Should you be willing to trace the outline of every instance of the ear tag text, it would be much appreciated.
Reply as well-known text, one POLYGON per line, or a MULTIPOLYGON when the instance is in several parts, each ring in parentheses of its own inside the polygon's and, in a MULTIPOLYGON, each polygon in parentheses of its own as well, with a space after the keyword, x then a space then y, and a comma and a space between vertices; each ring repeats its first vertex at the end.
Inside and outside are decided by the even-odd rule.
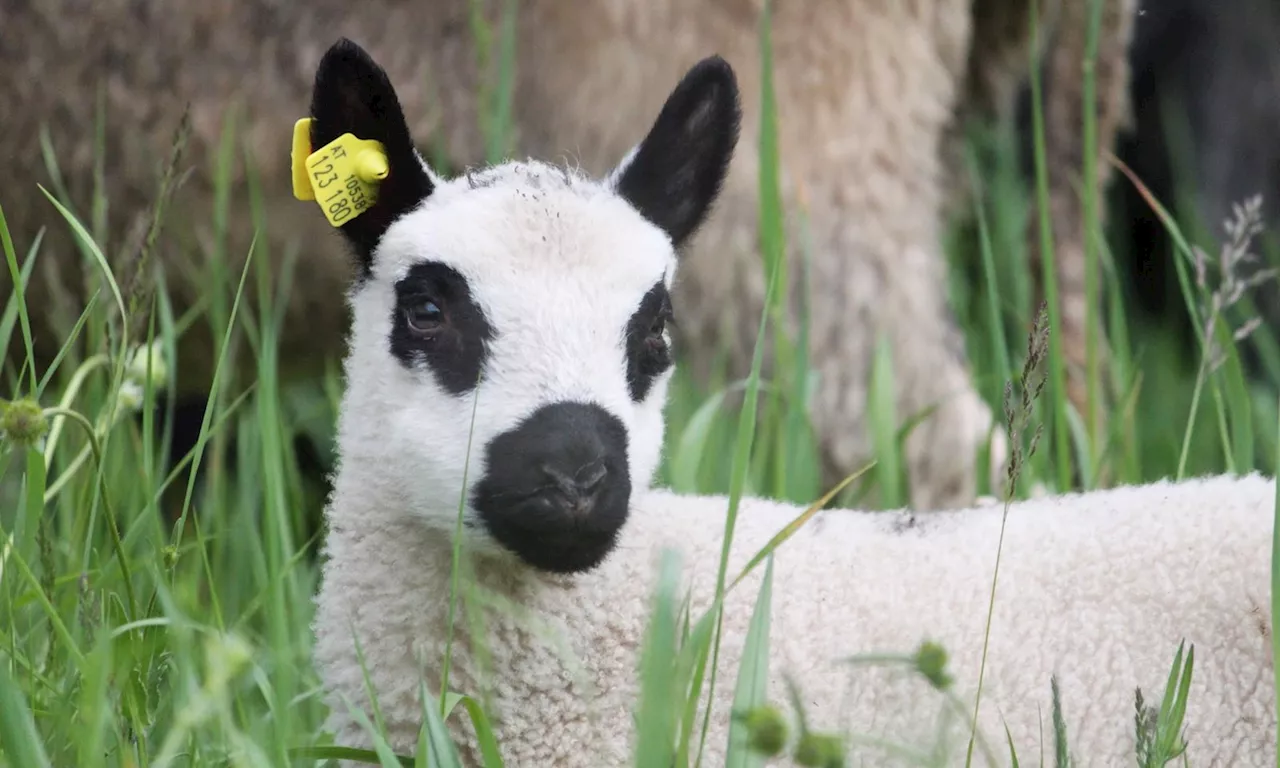
POLYGON ((378 183, 388 175, 389 167, 385 151, 380 141, 359 139, 350 133, 345 133, 315 152, 310 151, 310 136, 311 118, 302 118, 295 123, 292 148, 292 183, 295 199, 316 201, 330 224, 337 227, 355 218, 370 208, 377 201, 378 183))

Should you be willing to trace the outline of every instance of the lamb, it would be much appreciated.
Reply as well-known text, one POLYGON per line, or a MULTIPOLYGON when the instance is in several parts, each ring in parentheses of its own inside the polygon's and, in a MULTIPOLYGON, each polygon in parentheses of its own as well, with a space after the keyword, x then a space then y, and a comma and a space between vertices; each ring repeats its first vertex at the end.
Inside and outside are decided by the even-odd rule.
MULTIPOLYGON (((86 213, 93 182, 97 86, 102 85, 110 258, 127 273, 136 226, 157 189, 156 168, 164 162, 184 104, 191 104, 192 125, 182 165, 193 169, 173 198, 157 256, 177 315, 197 307, 213 285, 232 292, 254 234, 246 187, 250 164, 232 152, 229 226, 222 249, 210 229, 223 128, 231 127, 251 158, 269 223, 254 260, 289 289, 283 309, 281 376, 289 383, 322 373, 348 320, 341 292, 352 274, 333 242, 296 245, 305 220, 287 201, 287 165, 278 135, 305 93, 324 45, 336 30, 388 52, 387 66, 404 89, 405 114, 426 148, 443 147, 455 167, 479 162, 485 155, 476 99, 486 81, 469 38, 474 0, 370 6, 327 0, 303 4, 248 0, 169 3, 163 12, 129 0, 100 0, 87 7, 60 0, 6 7, 0 99, 10 109, 0 150, 9 179, 3 204, 20 253, 47 227, 29 294, 41 365, 52 360, 90 289, 64 224, 34 185, 47 180, 39 132, 43 123, 77 209, 86 213), (295 286, 286 272, 298 253, 309 280, 295 286)), ((990 411, 969 380, 963 340, 947 306, 941 242, 944 210, 969 215, 959 150, 964 123, 1005 119, 1031 57, 1024 0, 810 0, 776 8, 773 22, 785 205, 793 213, 806 189, 814 249, 812 358, 821 370, 813 411, 830 476, 843 476, 868 460, 871 446, 864 419, 870 351, 881 331, 893 341, 901 418, 939 406, 914 429, 905 449, 913 505, 921 510, 965 502, 975 491, 974 455, 989 437, 990 411)), ((746 75, 745 140, 756 141, 759 3, 728 0, 699 4, 637 0, 567 5, 559 0, 524 0, 518 11, 513 115, 519 152, 569 159, 597 175, 630 146, 631 132, 667 94, 654 84, 674 80, 706 47, 720 50, 746 75)), ((756 172, 754 157, 743 156, 727 179, 719 216, 703 231, 673 291, 686 309, 676 334, 689 369, 704 383, 715 351, 728 347, 732 375, 744 373, 765 284, 756 251, 756 172)), ((198 321, 183 336, 174 362, 176 398, 196 398, 200 415, 223 330, 198 321)), ((1082 3, 1049 3, 1042 19, 1048 26, 1083 27, 1082 3)), ((1121 22, 1102 29, 1123 43, 1134 0, 1105 0, 1121 22)), ((248 343, 240 342, 223 375, 250 376, 255 369, 248 343)), ((1054 170, 1054 199, 1077 194, 1072 173, 1054 170)), ((1067 248, 1078 226, 1068 213, 1053 229, 1067 248)), ((1080 60, 1074 40, 1050 49, 1054 59, 1080 60)), ((257 290, 245 294, 241 312, 262 316, 257 290)), ((1064 121, 1062 133, 1050 126, 1050 140, 1071 139, 1079 123, 1064 121)), ((1079 101, 1078 88, 1068 83, 1049 92, 1079 101)), ((1123 44, 1104 51, 1121 59, 1116 81, 1123 81, 1123 44)), ((1049 78, 1079 79, 1079 69, 1058 69, 1049 78)), ((1053 156, 1073 169, 1081 160, 1068 151, 1053 156)), ((1113 110, 1100 83, 1100 115, 1113 110)))
MULTIPOLYGON (((483 634, 458 614, 448 689, 491 699, 507 766, 610 767, 630 762, 637 659, 659 555, 668 547, 681 554, 694 617, 708 606, 725 524, 725 498, 677 494, 652 486, 662 444, 664 400, 673 368, 671 326, 685 309, 671 294, 684 249, 711 209, 736 147, 741 110, 735 71, 720 57, 704 58, 682 76, 642 139, 603 178, 534 160, 505 163, 448 179, 419 156, 390 78, 361 47, 343 38, 325 53, 316 72, 305 156, 324 182, 331 143, 340 138, 380 141, 386 163, 374 204, 338 226, 358 274, 348 294, 352 315, 322 578, 316 601, 314 659, 332 712, 326 726, 343 745, 371 745, 352 708, 370 712, 366 672, 394 750, 413 752, 420 726, 420 685, 439 693, 447 635, 454 534, 486 610, 483 634)), ((1003 746, 1005 728, 1024 761, 1041 752, 1051 675, 1058 675, 1073 750, 1083 765, 1119 765, 1133 760, 1133 687, 1157 701, 1180 638, 1196 647, 1188 755, 1194 765, 1273 765, 1275 714, 1267 618, 1274 479, 1253 475, 1167 482, 1015 503, 1007 516, 993 506, 927 514, 821 511, 775 553, 769 693, 780 698, 785 675, 796 679, 814 729, 845 726, 954 757, 966 742, 962 723, 937 731, 943 700, 923 681, 888 673, 840 674, 839 659, 851 653, 912 649, 931 638, 949 650, 959 695, 971 696, 977 680, 996 546, 1004 542, 979 724, 1003 746)), ((726 598, 719 683, 703 765, 722 765, 734 676, 762 570, 757 568, 726 598)), ((730 576, 802 509, 764 499, 744 499, 733 536, 730 576)), ((468 766, 479 764, 477 739, 460 716, 449 721, 468 766)), ((870 748, 850 765, 894 763, 870 748)))

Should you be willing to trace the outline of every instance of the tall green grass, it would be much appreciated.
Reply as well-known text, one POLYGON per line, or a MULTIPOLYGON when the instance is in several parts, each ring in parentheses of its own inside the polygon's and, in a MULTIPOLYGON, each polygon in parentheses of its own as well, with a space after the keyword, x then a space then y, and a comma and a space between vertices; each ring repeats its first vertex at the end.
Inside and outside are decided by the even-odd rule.
MULTIPOLYGON (((448 689, 424 692, 424 729, 416 756, 396 756, 383 742, 372 752, 331 744, 321 732, 320 684, 309 662, 316 538, 309 533, 324 496, 297 468, 296 441, 329 442, 340 384, 336 367, 318 382, 290 382, 281 372, 280 314, 256 315, 252 307, 282 307, 291 279, 269 272, 266 206, 231 111, 209 174, 216 187, 205 301, 178 314, 160 279, 165 267, 143 250, 128 260, 141 270, 129 279, 108 269, 107 200, 101 167, 87 212, 77 210, 59 175, 56 146, 45 140, 51 220, 74 233, 92 299, 68 326, 70 341, 54 366, 37 371, 32 355, 32 307, 16 289, 0 315, 0 347, 20 346, 28 364, 6 372, 0 459, 0 759, 13 766, 300 765, 342 756, 384 765, 458 765, 444 722, 466 717, 482 736, 487 766, 502 765, 483 699, 448 689), (197 446, 173 468, 164 461, 172 436, 155 430, 157 396, 174 385, 170 361, 183 334, 211 332, 218 362, 197 446), (241 275, 225 273, 229 222, 244 216, 259 232, 241 275), (246 345, 258 375, 245 387, 227 366, 246 345), (246 172, 245 190, 232 188, 238 166, 246 172)), ((772 550, 832 498, 896 508, 911 501, 900 446, 920 415, 895 411, 890 349, 878 346, 870 375, 876 462, 834 489, 822 488, 809 404, 813 381, 803 306, 796 327, 786 325, 788 295, 812 256, 803 211, 784 210, 779 184, 778 120, 772 77, 771 3, 761 20, 760 250, 769 286, 750 372, 742 381, 716 375, 708 388, 676 374, 661 482, 679 490, 728 494, 725 542, 710 606, 693 616, 677 586, 682 564, 674 555, 662 561, 643 642, 635 766, 699 765, 710 721, 696 706, 718 685, 734 691, 729 766, 758 766, 772 753, 809 765, 838 765, 842 755, 870 747, 931 764, 926 745, 882 744, 872 734, 812 732, 806 725, 799 691, 770 689, 765 672, 771 644, 772 550), (739 502, 745 493, 789 499, 809 508, 738 573, 726 565, 739 502), (717 679, 723 596, 757 568, 763 573, 740 667, 731 679, 717 679), (763 376, 765 339, 774 353, 769 378, 763 376)), ((1029 199, 1048 224, 1039 83, 1035 83, 1035 195, 1016 172, 1015 144, 1009 133, 974 131, 968 168, 977 192, 972 228, 951 238, 952 294, 981 392, 1000 413, 1007 382, 1019 381, 1017 406, 1006 411, 1015 445, 1042 427, 1048 449, 1026 448, 1005 496, 1016 497, 1037 483, 1053 490, 1207 472, 1277 469, 1278 365, 1247 381, 1233 333, 1249 307, 1215 305, 1213 284, 1196 281, 1197 251, 1163 201, 1153 200, 1178 246, 1182 295, 1198 329, 1199 358, 1190 361, 1166 329, 1133 317, 1123 290, 1123 260, 1097 225, 1088 233, 1090 317, 1088 414, 1075 414, 1066 402, 1050 235, 1044 227, 1047 336, 1041 346, 1021 344, 1039 315, 1021 232, 1029 199)), ((485 72, 480 125, 488 160, 501 159, 513 148, 514 3, 506 3, 495 25, 476 8, 469 20, 485 72)), ((1158 766, 1177 756, 1184 719, 1194 722, 1196 701, 1187 697, 1195 650, 1178 647, 1158 708, 1138 703, 1139 766, 1158 766)), ((965 719, 981 705, 950 692, 945 649, 925 643, 895 655, 855 656, 849 663, 902 666, 930 681, 965 719)), ((43 242, 13 243, 0 207, 0 241, 14 285, 28 284, 43 242)), ((1060 700, 1056 681, 1045 680, 1055 705, 1044 751, 1070 759, 1070 711, 1083 703, 1060 700)), ((185 139, 183 120, 158 189, 151 231, 193 226, 168 217, 164 206, 185 139)), ((449 596, 469 623, 467 573, 459 570, 449 596)), ((1092 222, 1100 209, 1086 164, 1085 208, 1092 222)), ((974 734, 969 755, 997 748, 990 734, 974 734)), ((1093 109, 1086 105, 1086 154, 1096 144, 1093 109)), ((1265 327, 1252 338, 1265 350, 1280 348, 1265 327)), ((992 602, 998 599, 998 552, 992 552, 992 602)), ((1092 0, 1090 41, 1098 32, 1099 0, 1092 0)), ((382 717, 375 709, 365 722, 376 733, 382 717)), ((1085 92, 1092 93, 1092 41, 1085 92)), ((1010 754, 1011 766, 1032 757, 1010 754)))

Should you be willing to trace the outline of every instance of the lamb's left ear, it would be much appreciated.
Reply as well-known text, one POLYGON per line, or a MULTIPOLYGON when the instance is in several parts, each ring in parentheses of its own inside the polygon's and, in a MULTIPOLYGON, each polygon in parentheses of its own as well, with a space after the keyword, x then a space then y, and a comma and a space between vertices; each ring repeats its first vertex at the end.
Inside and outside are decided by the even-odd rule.
POLYGON ((729 64, 719 56, 711 56, 697 63, 682 79, 668 98, 648 134, 610 175, 615 189, 647 219, 665 231, 679 249, 706 217, 725 180, 738 137, 741 114, 738 88, 735 75, 729 64))
POLYGON ((311 103, 311 147, 319 149, 345 133, 352 133, 356 138, 381 142, 387 154, 388 173, 379 183, 376 203, 360 215, 341 225, 341 230, 352 246, 364 275, 371 270, 373 253, 382 236, 394 221, 417 206, 433 191, 434 185, 415 150, 398 98, 386 72, 356 43, 342 37, 324 54, 316 72, 311 103))

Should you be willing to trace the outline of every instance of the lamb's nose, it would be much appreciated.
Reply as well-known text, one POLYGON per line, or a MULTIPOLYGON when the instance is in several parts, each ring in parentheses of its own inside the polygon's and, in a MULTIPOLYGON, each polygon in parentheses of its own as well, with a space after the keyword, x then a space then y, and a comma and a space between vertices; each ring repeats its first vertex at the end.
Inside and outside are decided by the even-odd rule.
POLYGON ((596 403, 562 401, 541 406, 517 426, 492 438, 486 449, 487 467, 472 494, 472 503, 487 531, 500 545, 536 569, 559 573, 585 572, 594 568, 617 546, 619 534, 629 515, 632 488, 628 462, 628 432, 621 420, 596 403))
POLYGON ((550 464, 544 464, 543 470, 555 487, 565 498, 571 510, 575 512, 588 512, 595 496, 607 474, 607 469, 602 459, 597 459, 586 464, 580 465, 572 470, 550 464))

